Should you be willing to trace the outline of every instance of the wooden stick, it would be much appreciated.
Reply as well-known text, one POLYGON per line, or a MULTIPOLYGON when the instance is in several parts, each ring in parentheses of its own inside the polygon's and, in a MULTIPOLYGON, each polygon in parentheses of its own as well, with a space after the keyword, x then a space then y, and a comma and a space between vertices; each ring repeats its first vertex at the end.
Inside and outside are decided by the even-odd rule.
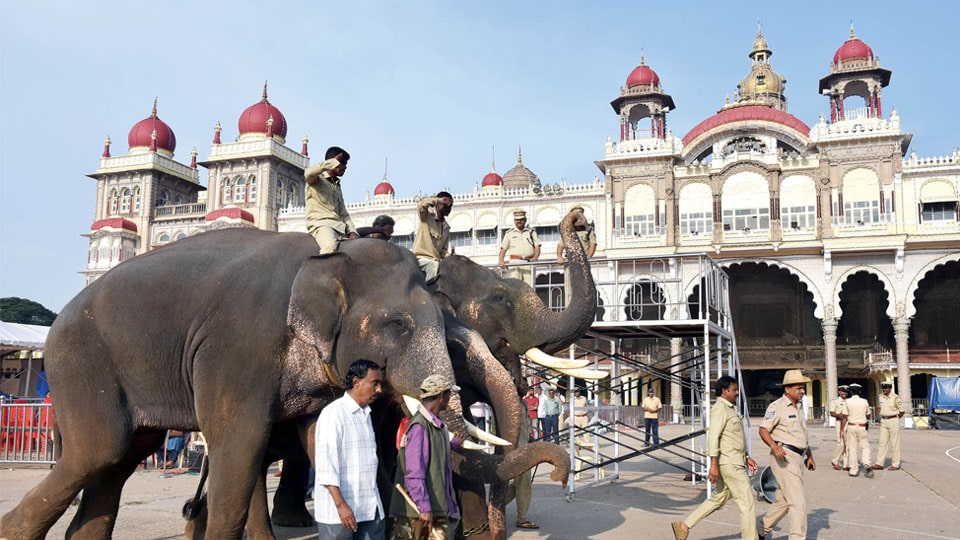
POLYGON ((395 487, 404 498, 411 508, 413 508, 419 515, 419 510, 414 502, 406 490, 402 487, 400 483, 396 483, 395 487))

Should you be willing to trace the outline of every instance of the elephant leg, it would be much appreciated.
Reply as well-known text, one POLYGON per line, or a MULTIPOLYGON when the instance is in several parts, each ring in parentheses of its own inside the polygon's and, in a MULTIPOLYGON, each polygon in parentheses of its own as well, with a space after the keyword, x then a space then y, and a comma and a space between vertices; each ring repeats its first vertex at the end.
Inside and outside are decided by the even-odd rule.
POLYGON ((505 512, 508 483, 504 481, 498 481, 491 484, 490 491, 490 498, 487 509, 491 538, 494 540, 506 540, 506 523, 505 512))
POLYGON ((304 452, 301 456, 285 457, 284 466, 279 485, 274 496, 273 503, 272 520, 274 524, 287 527, 309 527, 315 524, 314 516, 307 509, 305 503, 311 472, 310 462, 304 452))
POLYGON ((268 422, 250 422, 251 415, 245 415, 245 411, 237 410, 235 418, 244 418, 247 422, 234 421, 207 435, 210 449, 209 456, 210 471, 207 495, 207 518, 206 536, 210 538, 242 538, 254 489, 266 452, 267 440, 271 430, 268 422))
POLYGON ((125 483, 141 462, 161 445, 164 439, 162 433, 136 434, 127 453, 120 462, 108 468, 84 485, 82 498, 76 513, 68 528, 65 537, 74 540, 110 538, 116 523, 122 489, 125 483))
MULTIPOLYGON (((270 464, 274 461, 271 457, 264 460, 252 491, 246 523, 247 538, 251 540, 275 540, 268 513, 267 500, 266 478, 270 464)), ((284 471, 288 467, 285 462, 284 471)))
POLYGON ((485 485, 481 482, 458 475, 454 475, 454 483, 460 503, 461 525, 464 537, 474 540, 490 540, 489 523, 487 517, 487 505, 485 485))

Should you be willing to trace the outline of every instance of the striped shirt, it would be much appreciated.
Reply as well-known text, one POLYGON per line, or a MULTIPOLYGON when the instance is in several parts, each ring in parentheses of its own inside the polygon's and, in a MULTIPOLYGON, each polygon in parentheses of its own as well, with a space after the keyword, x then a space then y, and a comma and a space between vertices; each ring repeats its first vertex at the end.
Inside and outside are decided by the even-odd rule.
POLYGON ((331 524, 341 524, 340 518, 332 497, 324 486, 333 485, 338 486, 346 503, 352 510, 357 522, 370 521, 385 516, 376 481, 378 463, 376 441, 370 417, 370 406, 360 407, 348 393, 342 397, 325 407, 320 414, 315 433, 316 458, 315 518, 318 523, 331 524))

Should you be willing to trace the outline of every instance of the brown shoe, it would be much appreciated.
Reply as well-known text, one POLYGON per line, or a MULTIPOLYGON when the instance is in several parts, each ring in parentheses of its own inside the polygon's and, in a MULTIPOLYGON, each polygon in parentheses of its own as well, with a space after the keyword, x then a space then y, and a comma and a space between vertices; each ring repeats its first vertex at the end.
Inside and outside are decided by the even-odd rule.
POLYGON ((900 470, 900 467, 896 466, 891 466, 887 469, 891 471, 896 471, 900 470))
POLYGON ((879 464, 875 464, 871 467, 875 470, 882 470, 883 468, 883 466, 879 464))
POLYGON ((676 540, 686 540, 690 531, 684 531, 682 526, 682 522, 678 521, 676 522, 672 522, 671 526, 676 540))
POLYGON ((831 462, 831 466, 832 465, 834 469, 839 471, 842 470, 842 467, 836 463, 831 462))

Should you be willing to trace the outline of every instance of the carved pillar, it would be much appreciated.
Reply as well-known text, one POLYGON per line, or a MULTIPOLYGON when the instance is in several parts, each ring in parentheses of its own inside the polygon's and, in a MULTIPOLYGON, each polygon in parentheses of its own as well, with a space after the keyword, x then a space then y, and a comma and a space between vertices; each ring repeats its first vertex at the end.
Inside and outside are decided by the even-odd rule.
POLYGON ((897 392, 903 401, 906 410, 905 421, 905 427, 909 428, 913 427, 910 377, 908 343, 910 319, 905 317, 896 317, 893 322, 895 334, 897 369, 897 377, 898 387, 897 392))
POLYGON ((832 317, 832 309, 827 309, 828 313, 822 322, 823 333, 825 348, 824 347, 825 374, 827 386, 827 404, 833 401, 838 395, 837 390, 838 385, 837 376, 836 347, 836 334, 838 323, 837 319, 832 317))
POLYGON ((670 397, 670 402, 672 410, 672 423, 679 424, 683 422, 682 409, 683 403, 681 386, 679 382, 680 378, 679 360, 681 351, 681 339, 677 338, 670 339, 671 351, 671 374, 670 397))

